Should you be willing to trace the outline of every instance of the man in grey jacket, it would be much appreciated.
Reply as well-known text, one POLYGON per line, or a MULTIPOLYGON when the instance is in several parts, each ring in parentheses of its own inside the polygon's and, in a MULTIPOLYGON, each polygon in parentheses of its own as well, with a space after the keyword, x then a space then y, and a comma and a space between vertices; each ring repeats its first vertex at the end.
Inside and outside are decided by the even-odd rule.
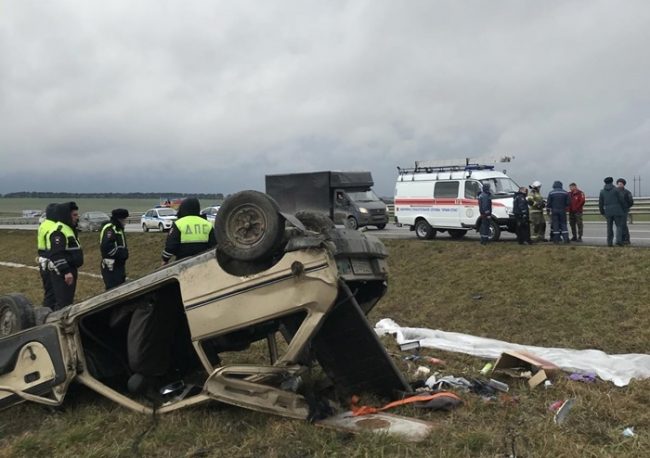
POLYGON ((625 216, 624 209, 623 196, 613 184, 613 177, 608 177, 603 180, 605 184, 599 195, 599 210, 601 215, 605 216, 607 223, 607 242, 608 246, 613 246, 614 233, 613 232, 613 225, 616 224, 616 246, 623 246, 623 223, 625 216))

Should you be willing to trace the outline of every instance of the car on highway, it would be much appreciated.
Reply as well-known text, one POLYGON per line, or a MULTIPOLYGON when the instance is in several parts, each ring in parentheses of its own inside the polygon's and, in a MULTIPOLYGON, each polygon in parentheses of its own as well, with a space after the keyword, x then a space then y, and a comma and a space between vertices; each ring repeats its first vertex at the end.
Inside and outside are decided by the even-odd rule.
POLYGON ((173 223, 177 218, 175 209, 164 207, 159 208, 153 208, 144 213, 141 218, 140 224, 144 232, 147 232, 151 229, 157 229, 160 231, 168 231, 171 227, 173 223))
POLYGON ((118 404, 141 413, 158 414, 213 401, 292 418, 319 420, 342 408, 338 401, 351 393, 366 393, 372 396, 393 397, 396 392, 411 390, 404 376, 395 366, 366 317, 386 292, 388 277, 387 250, 379 239, 361 232, 336 228, 330 219, 315 213, 281 214, 277 203, 267 195, 254 191, 244 191, 231 195, 220 208, 220 223, 215 229, 218 248, 174 262, 144 276, 54 312, 45 307, 33 307, 23 295, 15 293, 0 295, 0 409, 26 401, 52 406, 61 405, 72 382, 79 383, 118 404), (261 351, 257 343, 266 344, 267 352, 261 351))
POLYGON ((213 224, 215 222, 220 206, 216 205, 218 206, 215 206, 207 207, 201 210, 200 214, 206 218, 207 220, 213 224))
POLYGON ((104 225, 106 223, 110 221, 109 215, 103 212, 99 211, 90 211, 82 214, 79 219, 77 229, 85 232, 100 231, 104 225))

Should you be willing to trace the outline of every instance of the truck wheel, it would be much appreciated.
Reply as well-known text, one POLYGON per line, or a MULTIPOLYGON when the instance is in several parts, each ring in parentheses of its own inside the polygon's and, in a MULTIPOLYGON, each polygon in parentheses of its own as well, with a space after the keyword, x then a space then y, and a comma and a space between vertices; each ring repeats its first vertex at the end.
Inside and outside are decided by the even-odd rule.
POLYGON ((468 230, 454 229, 453 229, 448 230, 448 231, 451 238, 456 240, 461 239, 466 235, 467 231, 468 230))
POLYGON ((241 261, 260 261, 272 257, 280 247, 283 238, 285 226, 284 218, 280 215, 277 203, 269 196, 260 192, 250 190, 236 193, 225 200, 219 211, 220 224, 214 226, 218 249, 230 258, 241 261))
POLYGON ((501 230, 497 223, 493 220, 490 221, 489 234, 489 240, 492 241, 498 241, 500 238, 501 230))
POLYGON ((143 223, 142 226, 143 232, 148 232, 149 230, 148 226, 147 225, 143 223))
POLYGON ((350 218, 349 216, 345 222, 345 227, 348 229, 354 230, 358 229, 358 222, 355 217, 351 216, 350 218))
POLYGON ((436 232, 425 219, 421 219, 416 222, 415 227, 416 236, 420 239, 429 240, 435 238, 436 232))
POLYGON ((385 222, 384 224, 380 224, 376 225, 376 226, 378 230, 382 230, 385 229, 386 225, 385 222))
POLYGON ((35 322, 34 311, 30 302, 26 299, 24 295, 17 293, 10 293, 0 297, 0 337, 4 337, 34 326, 35 322))
POLYGON ((305 211, 298 211, 295 215, 298 220, 304 225, 306 229, 312 231, 320 233, 325 233, 335 228, 333 221, 328 217, 323 214, 305 211))

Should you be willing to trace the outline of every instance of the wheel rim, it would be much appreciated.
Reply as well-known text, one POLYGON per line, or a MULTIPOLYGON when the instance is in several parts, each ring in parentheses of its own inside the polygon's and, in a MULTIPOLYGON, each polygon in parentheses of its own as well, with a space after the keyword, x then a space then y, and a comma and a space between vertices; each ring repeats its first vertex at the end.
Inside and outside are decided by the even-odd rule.
POLYGON ((418 236, 419 237, 423 238, 427 236, 428 232, 424 224, 420 223, 416 226, 416 233, 418 236))
POLYGON ((17 324, 17 320, 15 314, 10 310, 4 310, 0 315, 0 335, 7 336, 11 334, 15 329, 17 324))
POLYGON ((226 229, 229 238, 238 244, 246 246, 252 246, 258 243, 262 240, 267 229, 268 223, 264 211, 256 205, 252 204, 247 204, 238 207, 233 210, 226 223, 226 229))

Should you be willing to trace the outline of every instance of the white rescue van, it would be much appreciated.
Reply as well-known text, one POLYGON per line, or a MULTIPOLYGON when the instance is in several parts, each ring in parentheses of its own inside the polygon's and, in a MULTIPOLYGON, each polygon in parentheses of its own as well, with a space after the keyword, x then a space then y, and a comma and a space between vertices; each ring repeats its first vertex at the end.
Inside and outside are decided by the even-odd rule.
POLYGON ((478 231, 480 226, 478 199, 483 184, 489 184, 492 195, 492 212, 493 216, 490 229, 490 240, 498 240, 503 229, 515 233, 515 223, 512 213, 513 197, 519 186, 504 173, 495 170, 495 165, 473 163, 470 158, 460 161, 416 161, 414 168, 398 168, 399 173, 397 179, 394 198, 396 223, 401 226, 407 225, 421 239, 433 239, 437 232, 448 232, 451 237, 457 239, 461 238, 471 229, 478 231))

